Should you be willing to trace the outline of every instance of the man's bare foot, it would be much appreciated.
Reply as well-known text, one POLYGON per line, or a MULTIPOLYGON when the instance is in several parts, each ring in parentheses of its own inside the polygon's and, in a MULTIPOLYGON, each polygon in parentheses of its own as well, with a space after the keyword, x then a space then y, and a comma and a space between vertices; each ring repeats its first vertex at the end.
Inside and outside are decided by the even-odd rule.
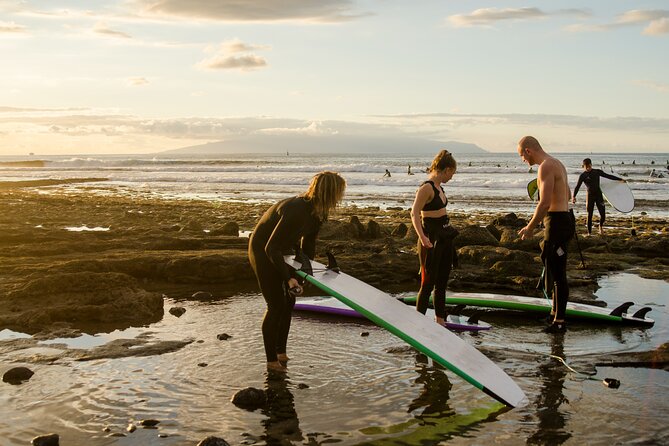
POLYGON ((267 362, 267 369, 271 371, 281 372, 283 373, 287 372, 287 368, 284 366, 278 361, 273 361, 275 362, 267 362))
POLYGON ((602 235, 603 235, 604 231, 603 227, 601 226, 599 226, 599 234, 602 235))
POLYGON ((445 321, 444 318, 438 317, 436 317, 436 321, 439 325, 443 326, 445 325, 445 321))
POLYGON ((286 362, 290 360, 286 353, 280 353, 276 355, 278 356, 277 357, 278 361, 282 362, 286 362))

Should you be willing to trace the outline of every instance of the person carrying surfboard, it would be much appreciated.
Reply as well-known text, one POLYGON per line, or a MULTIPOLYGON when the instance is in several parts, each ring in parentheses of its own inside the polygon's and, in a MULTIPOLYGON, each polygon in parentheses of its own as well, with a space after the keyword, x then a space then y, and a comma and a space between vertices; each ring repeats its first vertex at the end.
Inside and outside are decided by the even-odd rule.
POLYGON ((576 196, 582 184, 585 184, 587 189, 586 205, 587 211, 587 227, 588 235, 591 235, 592 227, 592 220, 594 208, 596 205, 600 216, 599 223, 599 235, 603 234, 603 227, 606 215, 603 195, 600 185, 600 177, 602 177, 617 181, 624 181, 622 178, 605 173, 602 169, 593 169, 591 158, 584 158, 582 165, 584 171, 580 175, 572 197, 572 202, 576 204, 576 196))
POLYGON ((574 235, 575 227, 573 214, 569 212, 569 200, 571 195, 566 170, 561 162, 544 151, 537 139, 531 136, 525 136, 518 143, 517 151, 522 160, 530 166, 538 164, 537 179, 539 190, 539 200, 533 215, 529 223, 519 231, 520 238, 524 240, 533 236, 540 222, 543 222, 545 228, 541 256, 545 269, 545 291, 552 293, 552 307, 551 314, 553 318, 551 325, 544 330, 549 333, 558 333, 566 331, 565 315, 569 292, 566 270, 567 266, 567 244, 574 235))
POLYGON ((292 276, 283 258, 283 254, 299 247, 312 260, 315 255, 315 242, 319 229, 330 213, 343 200, 346 182, 337 172, 323 171, 313 177, 307 191, 301 195, 283 200, 270 207, 260 219, 250 237, 248 252, 250 262, 256 276, 267 307, 262 323, 262 331, 268 369, 283 372, 287 370, 284 364, 288 361, 287 350, 287 342, 295 299, 302 291, 296 278, 292 276))
POLYGON ((420 264, 421 278, 421 285, 416 304, 417 311, 425 314, 428 306, 430 295, 434 289, 433 303, 437 323, 444 325, 446 314, 446 289, 450 273, 455 257, 453 238, 458 234, 457 230, 450 225, 446 209, 448 201, 441 184, 449 181, 456 172, 457 164, 451 153, 446 150, 442 150, 436 155, 429 169, 429 176, 427 181, 423 182, 417 191, 411 211, 412 224, 418 236, 417 246, 420 264))

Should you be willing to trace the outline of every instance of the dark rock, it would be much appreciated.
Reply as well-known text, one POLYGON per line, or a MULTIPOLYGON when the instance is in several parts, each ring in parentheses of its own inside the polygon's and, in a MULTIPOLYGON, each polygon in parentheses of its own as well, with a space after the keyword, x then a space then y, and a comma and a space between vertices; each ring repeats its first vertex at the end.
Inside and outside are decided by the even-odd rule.
POLYGON ((402 238, 406 236, 407 235, 408 229, 407 225, 403 223, 399 223, 392 231, 391 234, 393 237, 397 237, 402 238))
POLYGON ((142 420, 138 423, 142 426, 147 427, 154 427, 160 423, 160 421, 153 419, 144 419, 146 420, 142 420))
POLYGON ((239 236, 239 225, 235 222, 227 222, 221 226, 211 230, 209 234, 215 236, 221 235, 228 236, 239 236))
POLYGON ((304 383, 299 383, 297 386, 298 389, 305 389, 309 388, 309 385, 308 385, 304 383))
POLYGON ((15 367, 10 369, 3 374, 3 381, 11 384, 16 385, 20 384, 24 381, 29 380, 34 374, 34 372, 26 367, 15 367))
POLYGON ((243 389, 234 394, 231 401, 235 406, 251 411, 264 407, 267 401, 266 393, 260 389, 249 387, 250 388, 243 389))
POLYGON ((231 338, 232 336, 226 333, 221 333, 223 334, 218 334, 217 337, 218 340, 227 340, 231 338))
POLYGON ((361 332, 360 336, 363 337, 365 337, 369 336, 370 333, 368 332, 361 332))
POLYGON ((484 227, 499 241, 501 238, 501 232, 495 225, 491 224, 488 225, 484 227))
POLYGON ((183 307, 173 307, 169 309, 169 313, 177 317, 179 317, 185 313, 186 311, 187 310, 183 307))
POLYGON ((52 434, 48 434, 35 437, 32 439, 31 444, 34 446, 59 446, 59 435, 54 433, 50 433, 52 434))
POLYGON ((381 227, 377 222, 373 220, 369 220, 365 234, 368 238, 372 239, 376 239, 381 238, 382 234, 381 227))
POLYGON ((230 446, 228 442, 221 438, 213 436, 209 436, 204 439, 197 444, 197 446, 230 446))
POLYGON ((458 247, 474 245, 493 246, 498 246, 499 242, 486 228, 475 225, 470 225, 461 230, 458 235, 454 240, 455 246, 458 247))
POLYGON ((518 229, 525 227, 527 224, 526 220, 518 217, 515 213, 510 213, 503 216, 497 218, 492 221, 492 224, 496 226, 503 226, 518 229))
POLYGON ((357 236, 360 237, 364 235, 365 233, 365 229, 363 225, 360 221, 358 217, 354 215, 350 217, 350 219, 349 223, 355 228, 357 232, 357 236))

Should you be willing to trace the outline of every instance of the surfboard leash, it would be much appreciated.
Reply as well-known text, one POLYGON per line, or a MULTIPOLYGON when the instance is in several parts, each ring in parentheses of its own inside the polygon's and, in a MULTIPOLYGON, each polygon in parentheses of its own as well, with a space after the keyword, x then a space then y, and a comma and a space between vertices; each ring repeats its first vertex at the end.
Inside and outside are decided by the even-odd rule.
POLYGON ((542 354, 559 361, 572 372, 585 378, 586 379, 595 381, 600 382, 605 386, 609 388, 616 389, 620 387, 620 382, 618 379, 605 377, 605 378, 601 380, 594 376, 598 373, 596 371, 592 374, 588 374, 584 372, 580 372, 571 367, 566 361, 565 359, 557 355, 550 354, 529 350, 535 353, 542 354))

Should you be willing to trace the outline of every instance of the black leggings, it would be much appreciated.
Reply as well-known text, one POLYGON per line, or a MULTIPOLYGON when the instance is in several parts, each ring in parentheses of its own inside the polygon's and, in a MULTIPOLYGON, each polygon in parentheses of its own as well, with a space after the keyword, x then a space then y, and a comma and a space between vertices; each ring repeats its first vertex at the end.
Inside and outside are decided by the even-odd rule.
POLYGON ((593 212, 596 204, 600 217, 599 224, 600 228, 604 226, 606 215, 604 202, 601 193, 598 195, 594 195, 588 194, 586 199, 587 217, 587 227, 589 235, 592 229, 592 224, 593 212))
POLYGON ((544 291, 552 294, 552 309, 551 314, 555 315, 555 320, 564 320, 569 296, 569 290, 567 278, 567 246, 574 234, 575 227, 573 215, 569 212, 549 212, 544 219, 545 237, 542 246, 541 257, 544 263, 545 271, 544 291))
POLYGON ((295 296, 288 293, 286 284, 276 269, 269 261, 264 253, 255 253, 253 249, 249 249, 249 259, 256 275, 261 292, 267 304, 267 308, 262 323, 262 332, 267 362, 276 362, 278 354, 285 354, 287 350, 287 341, 291 323, 292 311, 295 304, 295 296))
POLYGON ((453 239, 457 234, 457 230, 449 225, 449 217, 445 216, 440 218, 423 218, 423 230, 433 244, 433 248, 425 248, 418 240, 418 249, 421 271, 421 285, 416 304, 417 311, 425 314, 428 307, 430 295, 434 289, 433 304, 436 316, 442 318, 446 317, 446 290, 454 257, 453 239))

